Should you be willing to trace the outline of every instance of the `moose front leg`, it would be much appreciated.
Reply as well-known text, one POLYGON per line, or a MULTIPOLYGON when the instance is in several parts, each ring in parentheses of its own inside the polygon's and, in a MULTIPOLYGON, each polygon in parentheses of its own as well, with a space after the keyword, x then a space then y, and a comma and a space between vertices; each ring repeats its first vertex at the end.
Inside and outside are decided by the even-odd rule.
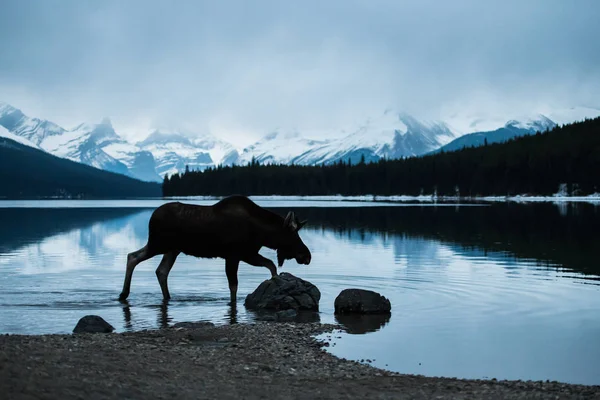
POLYGON ((277 269, 274 263, 270 260, 257 253, 252 255, 242 258, 242 260, 250 265, 255 266, 260 266, 268 268, 271 273, 272 277, 277 276, 277 269))
POLYGON ((233 259, 226 259, 226 273, 230 290, 230 298, 231 306, 234 307, 236 306, 236 300, 238 284, 238 280, 237 276, 239 264, 239 260, 233 259))

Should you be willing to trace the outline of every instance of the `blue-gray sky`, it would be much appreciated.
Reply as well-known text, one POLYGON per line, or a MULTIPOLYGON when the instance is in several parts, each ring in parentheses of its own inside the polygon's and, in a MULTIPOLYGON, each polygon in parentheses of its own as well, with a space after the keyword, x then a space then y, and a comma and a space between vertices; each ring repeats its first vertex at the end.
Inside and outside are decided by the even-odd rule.
POLYGON ((48 118, 68 127, 110 116, 116 126, 129 136, 155 125, 174 126, 200 132, 210 132, 229 140, 248 142, 276 127, 293 127, 303 130, 336 130, 390 107, 428 118, 441 118, 453 110, 512 114, 543 108, 581 106, 600 107, 600 1, 594 0, 437 0, 402 1, 398 0, 264 0, 174 1, 134 0, 2 0, 0 7, 0 98, 35 116, 48 118))

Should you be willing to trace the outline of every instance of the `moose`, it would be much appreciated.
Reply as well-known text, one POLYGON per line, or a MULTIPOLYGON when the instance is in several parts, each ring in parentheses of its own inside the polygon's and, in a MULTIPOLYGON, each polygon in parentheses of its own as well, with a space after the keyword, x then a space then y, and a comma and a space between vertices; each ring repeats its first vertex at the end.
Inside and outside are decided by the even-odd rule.
POLYGON ((210 206, 204 206, 172 202, 161 205, 153 212, 149 221, 149 231, 147 244, 138 250, 128 254, 125 279, 119 300, 123 302, 129 297, 132 275, 137 265, 157 255, 163 255, 156 272, 164 300, 170 300, 170 295, 167 283, 168 276, 179 254, 183 254, 203 258, 221 258, 225 260, 225 269, 229 286, 232 306, 235 305, 238 285, 237 273, 240 261, 253 266, 267 267, 273 277, 277 275, 277 268, 271 260, 260 255, 259 251, 263 246, 277 251, 278 266, 282 267, 285 260, 295 259, 297 263, 307 265, 311 263, 311 253, 300 237, 298 232, 307 223, 298 219, 293 211, 288 212, 285 218, 261 207, 245 196, 234 195, 225 198, 210 206))

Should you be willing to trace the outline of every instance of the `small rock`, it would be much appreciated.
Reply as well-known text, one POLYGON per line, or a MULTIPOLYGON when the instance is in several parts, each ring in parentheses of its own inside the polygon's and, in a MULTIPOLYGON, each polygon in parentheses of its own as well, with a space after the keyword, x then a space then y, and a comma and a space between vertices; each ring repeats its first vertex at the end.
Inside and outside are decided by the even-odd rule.
POLYGON ((389 300, 380 294, 373 291, 360 289, 344 289, 336 298, 334 303, 335 313, 338 314, 350 313, 369 314, 383 314, 391 312, 391 304, 389 300))
POLYGON ((93 315, 88 315, 81 318, 78 322, 73 331, 73 333, 111 333, 115 328, 99 316, 93 315))
POLYGON ((252 309, 283 310, 293 309, 298 310, 312 310, 317 311, 321 294, 318 288, 311 283, 295 276, 289 273, 284 272, 261 283, 255 291, 247 296, 244 304, 247 308, 252 309))
POLYGON ((173 325, 172 328, 177 329, 200 329, 209 327, 213 327, 214 325, 213 323, 205 321, 199 321, 197 322, 180 322, 173 325))

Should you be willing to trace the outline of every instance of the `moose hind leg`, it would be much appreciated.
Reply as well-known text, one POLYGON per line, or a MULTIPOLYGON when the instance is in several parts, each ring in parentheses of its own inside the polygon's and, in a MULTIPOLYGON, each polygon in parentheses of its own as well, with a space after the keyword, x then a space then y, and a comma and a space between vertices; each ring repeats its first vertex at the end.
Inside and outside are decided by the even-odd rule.
POLYGON ((155 256, 149 250, 147 245, 142 248, 134 252, 128 254, 127 258, 127 262, 126 273, 122 291, 119 297, 119 300, 122 301, 126 300, 129 295, 133 271, 138 264, 155 256))
POLYGON ((237 276, 239 264, 239 260, 226 259, 226 273, 228 281, 230 292, 230 303, 232 307, 235 307, 237 299, 238 280, 237 276))
POLYGON ((266 258, 261 255, 257 253, 243 258, 241 259, 248 264, 253 266, 257 266, 266 267, 271 273, 272 277, 277 276, 277 269, 274 263, 270 259, 266 258))
POLYGON ((164 300, 170 300, 170 295, 167 283, 169 273, 173 266, 179 253, 180 252, 169 252, 164 255, 157 269, 156 270, 156 274, 160 285, 164 300))

